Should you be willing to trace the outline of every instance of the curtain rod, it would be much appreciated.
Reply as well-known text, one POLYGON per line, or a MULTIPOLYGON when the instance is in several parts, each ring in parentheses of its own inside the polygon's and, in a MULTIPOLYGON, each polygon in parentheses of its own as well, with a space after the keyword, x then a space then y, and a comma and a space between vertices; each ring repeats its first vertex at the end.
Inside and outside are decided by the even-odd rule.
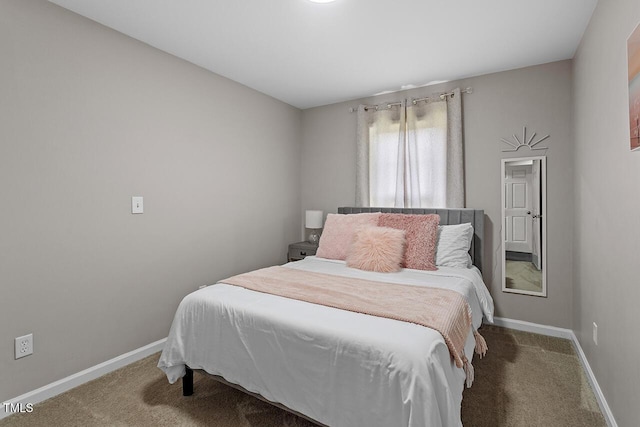
MULTIPOLYGON (((392 102, 388 103, 369 105, 365 105, 365 109, 379 109, 381 106, 388 109, 394 106, 402 105, 402 102, 392 102)), ((412 105, 416 105, 418 102, 434 100, 434 96, 430 96, 432 97, 411 98, 412 105)), ((444 100, 445 98, 454 94, 454 92, 444 92, 436 95, 439 99, 444 100)), ((462 93, 473 94, 473 87, 468 87, 459 91, 462 93)), ((349 107, 349 112, 353 113, 353 112, 357 111, 357 108, 349 107)))

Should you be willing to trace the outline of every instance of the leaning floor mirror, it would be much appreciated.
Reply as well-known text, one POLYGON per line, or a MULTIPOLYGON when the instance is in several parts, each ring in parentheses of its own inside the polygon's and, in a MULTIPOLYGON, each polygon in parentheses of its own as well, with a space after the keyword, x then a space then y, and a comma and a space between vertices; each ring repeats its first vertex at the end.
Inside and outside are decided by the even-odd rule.
POLYGON ((546 157, 535 157, 502 159, 502 290, 506 292, 547 297, 546 260, 546 157))

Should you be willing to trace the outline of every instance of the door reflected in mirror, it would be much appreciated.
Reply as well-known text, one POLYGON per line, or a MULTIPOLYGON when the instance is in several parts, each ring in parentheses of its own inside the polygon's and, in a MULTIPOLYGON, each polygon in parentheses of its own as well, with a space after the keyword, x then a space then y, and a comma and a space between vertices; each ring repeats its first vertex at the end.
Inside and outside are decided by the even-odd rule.
POLYGON ((502 159, 502 290, 506 292, 547 297, 546 276, 546 157, 534 157, 507 159, 502 159))

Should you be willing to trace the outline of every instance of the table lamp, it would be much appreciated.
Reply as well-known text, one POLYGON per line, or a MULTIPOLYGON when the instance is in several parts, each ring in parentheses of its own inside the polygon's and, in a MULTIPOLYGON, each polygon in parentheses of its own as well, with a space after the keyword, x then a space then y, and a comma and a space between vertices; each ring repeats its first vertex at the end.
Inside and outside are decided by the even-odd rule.
POLYGON ((323 211, 319 210, 306 210, 305 217, 305 228, 312 230, 308 238, 308 242, 313 244, 318 245, 320 237, 320 231, 323 227, 323 211))

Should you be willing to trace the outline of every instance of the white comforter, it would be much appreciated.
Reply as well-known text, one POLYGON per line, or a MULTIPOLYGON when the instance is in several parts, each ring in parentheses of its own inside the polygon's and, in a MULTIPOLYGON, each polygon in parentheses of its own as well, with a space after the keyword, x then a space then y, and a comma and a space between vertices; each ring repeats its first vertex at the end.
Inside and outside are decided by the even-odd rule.
MULTIPOLYGON (((346 426, 415 427, 461 426, 460 411, 465 373, 453 363, 444 339, 437 331, 413 324, 346 311, 257 292, 225 284, 216 284, 187 295, 179 306, 158 365, 172 384, 185 374, 185 365, 220 376, 268 399, 282 404, 324 424, 336 427, 346 426)), ((344 262, 308 257, 301 261, 285 265, 291 268, 390 282, 453 289, 466 297, 473 312, 473 328, 479 328, 483 316, 492 323, 493 303, 477 269, 440 268, 436 273, 405 269, 397 273, 376 273, 347 268, 344 262)), ((466 357, 471 361, 475 340, 470 333, 465 348, 466 357)))

